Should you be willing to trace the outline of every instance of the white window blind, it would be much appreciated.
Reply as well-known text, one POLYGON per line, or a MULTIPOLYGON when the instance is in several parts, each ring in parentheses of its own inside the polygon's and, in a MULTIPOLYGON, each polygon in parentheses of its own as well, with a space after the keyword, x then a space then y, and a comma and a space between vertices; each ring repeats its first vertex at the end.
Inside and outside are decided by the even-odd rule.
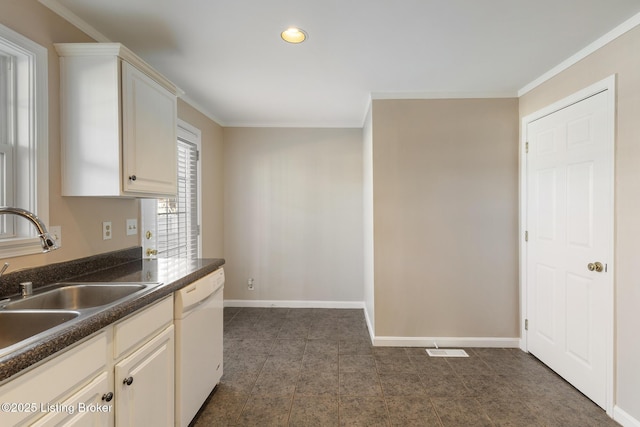
POLYGON ((179 139, 178 144, 178 192, 176 198, 166 198, 157 200, 157 225, 156 244, 159 257, 175 257, 198 258, 198 238, 199 234, 198 215, 198 184, 197 173, 198 151, 195 144, 179 139))

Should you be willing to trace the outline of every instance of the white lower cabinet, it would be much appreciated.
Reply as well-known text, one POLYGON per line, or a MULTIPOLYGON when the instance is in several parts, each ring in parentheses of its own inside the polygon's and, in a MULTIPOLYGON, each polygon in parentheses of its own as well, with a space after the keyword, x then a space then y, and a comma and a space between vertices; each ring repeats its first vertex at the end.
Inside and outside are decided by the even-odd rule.
MULTIPOLYGON (((71 412, 77 413, 78 406, 66 407, 62 405, 72 402, 80 394, 84 394, 86 387, 105 375, 109 378, 106 355, 108 344, 107 331, 102 331, 92 338, 45 362, 14 379, 0 386, 0 401, 3 405, 0 415, 0 426, 17 426, 30 425, 43 416, 56 421, 51 425, 73 425, 77 422, 73 419, 71 412)), ((113 388, 107 380, 101 393, 106 393, 113 388)), ((107 422, 112 418, 113 408, 111 408, 107 422)))
POLYGON ((86 426, 101 427, 106 427, 111 425, 114 409, 113 404, 105 391, 110 389, 109 377, 107 372, 104 372, 96 378, 58 406, 51 407, 49 413, 35 422, 33 426, 39 427, 60 426, 75 426, 82 427, 86 426))
POLYGON ((134 426, 166 426, 173 425, 175 392, 174 387, 174 337, 173 314, 173 296, 169 296, 158 303, 113 325, 113 360, 115 407, 115 427, 134 426))
POLYGON ((174 350, 173 295, 114 324, 103 329, 87 340, 44 362, 0 386, 0 402, 3 406, 0 415, 0 426, 138 426, 173 426, 174 414, 174 350))
POLYGON ((174 414, 174 326, 169 326, 165 330, 132 354, 115 365, 115 386, 116 426, 173 426, 174 414))

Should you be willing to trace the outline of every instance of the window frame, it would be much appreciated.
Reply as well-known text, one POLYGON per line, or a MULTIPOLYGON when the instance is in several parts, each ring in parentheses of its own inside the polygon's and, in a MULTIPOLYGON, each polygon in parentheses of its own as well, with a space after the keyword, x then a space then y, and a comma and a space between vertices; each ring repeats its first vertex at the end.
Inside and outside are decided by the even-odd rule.
MULTIPOLYGON (((16 105, 26 105, 25 110, 15 109, 20 116, 16 118, 16 143, 21 149, 14 149, 13 159, 14 163, 13 186, 13 206, 29 210, 38 216, 47 225, 49 221, 49 206, 48 105, 48 50, 44 47, 5 26, 0 23, 0 49, 20 59, 14 61, 16 68, 16 105)), ((31 224, 12 215, 4 215, 7 220, 15 218, 14 227, 14 237, 0 239, 0 258, 42 253, 42 246, 35 229, 31 224)))

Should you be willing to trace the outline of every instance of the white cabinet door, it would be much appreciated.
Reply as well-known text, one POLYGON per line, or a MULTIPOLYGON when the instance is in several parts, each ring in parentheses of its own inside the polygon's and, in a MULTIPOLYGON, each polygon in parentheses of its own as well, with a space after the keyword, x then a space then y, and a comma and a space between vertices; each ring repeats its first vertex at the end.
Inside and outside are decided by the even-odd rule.
POLYGON ((115 365, 115 384, 116 426, 173 426, 174 416, 174 327, 171 325, 131 355, 115 365))
POLYGON ((161 197, 175 195, 177 190, 177 136, 177 120, 176 87, 119 43, 63 43, 54 45, 60 58, 62 194, 66 196, 131 197, 161 197))
POLYGON ((33 424, 34 427, 55 426, 76 426, 80 427, 84 426, 105 427, 111 425, 111 421, 114 411, 113 402, 106 395, 111 388, 109 384, 107 372, 103 372, 90 383, 81 389, 65 401, 60 404, 49 404, 42 409, 50 413, 33 424))
POLYGON ((176 193, 177 184, 177 109, 175 96, 145 74, 123 60, 122 65, 122 104, 123 144, 123 188, 124 192, 148 193, 172 195, 176 193))

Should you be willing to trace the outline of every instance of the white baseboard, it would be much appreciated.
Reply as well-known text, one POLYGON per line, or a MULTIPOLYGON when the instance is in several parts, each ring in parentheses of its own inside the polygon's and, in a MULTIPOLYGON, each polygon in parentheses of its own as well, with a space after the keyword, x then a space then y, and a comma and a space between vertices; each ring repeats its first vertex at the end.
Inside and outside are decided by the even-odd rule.
POLYGON ((398 337, 376 336, 374 326, 363 301, 306 301, 284 300, 240 300, 228 299, 224 301, 224 307, 284 308, 323 308, 346 309, 364 309, 365 318, 371 341, 374 346, 387 347, 435 347, 435 343, 439 347, 481 347, 504 348, 518 348, 520 344, 520 338, 480 337, 398 337))
POLYGON ((369 331, 371 342, 373 346, 375 335, 375 326, 370 316, 366 307, 366 305, 364 305, 364 313, 368 331, 369 331))
POLYGON ((640 427, 640 421, 629 414, 618 406, 614 406, 613 419, 624 427, 640 427))
POLYGON ((324 308, 347 309, 360 309, 364 308, 364 303, 361 301, 306 301, 284 300, 242 300, 224 299, 224 307, 244 307, 267 308, 324 308))
POLYGON ((376 336, 372 340, 374 346, 389 347, 428 347, 432 348, 436 346, 441 347, 474 347, 497 348, 519 348, 519 338, 483 337, 398 337, 376 336))

